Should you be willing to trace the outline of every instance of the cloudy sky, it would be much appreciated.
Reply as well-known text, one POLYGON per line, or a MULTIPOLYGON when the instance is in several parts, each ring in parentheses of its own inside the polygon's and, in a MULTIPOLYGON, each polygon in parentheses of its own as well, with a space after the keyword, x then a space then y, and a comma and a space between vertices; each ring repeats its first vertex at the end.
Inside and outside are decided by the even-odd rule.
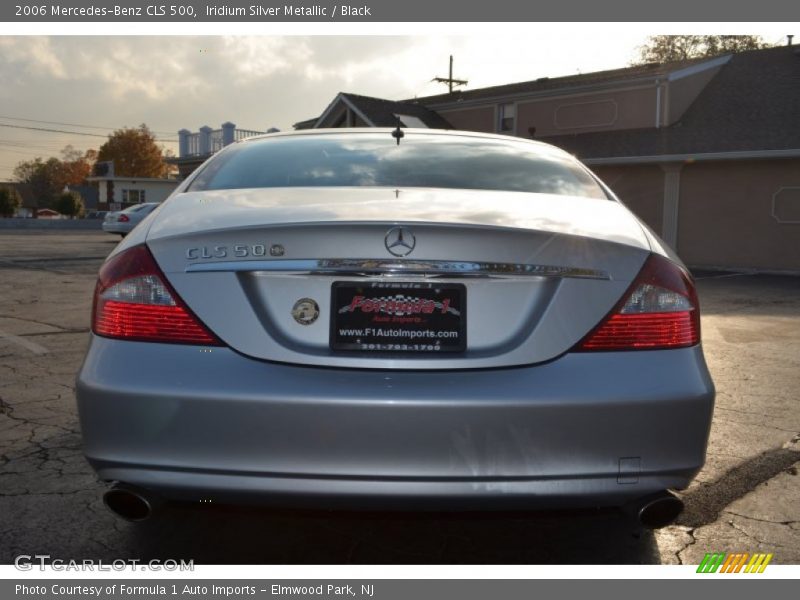
MULTIPOLYGON (((168 147, 177 152, 176 131, 184 127, 193 131, 206 124, 216 128, 228 119, 244 129, 291 128, 292 123, 319 115, 340 90, 398 100, 443 92, 444 86, 430 82, 433 77, 447 75, 448 55, 455 55, 455 76, 469 80, 470 88, 628 66, 646 37, 640 28, 632 26, 609 35, 605 32, 573 34, 569 28, 532 24, 530 33, 518 30, 508 35, 331 36, 213 37, 171 36, 138 37, 68 36, 62 37, 0 36, 0 181, 11 178, 13 168, 20 160, 57 155, 67 143, 79 149, 97 148, 111 129, 146 123, 168 147), (24 128, 56 129, 69 132, 38 131, 24 128)), ((786 32, 782 26, 753 26, 769 42, 780 42, 786 32)))

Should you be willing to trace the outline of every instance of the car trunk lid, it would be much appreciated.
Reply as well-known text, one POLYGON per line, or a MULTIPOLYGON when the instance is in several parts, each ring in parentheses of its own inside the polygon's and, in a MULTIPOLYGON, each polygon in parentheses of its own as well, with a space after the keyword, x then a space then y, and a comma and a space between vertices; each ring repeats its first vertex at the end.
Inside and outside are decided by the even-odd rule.
MULTIPOLYGON (((623 294, 650 252, 640 224, 622 205, 613 201, 525 193, 460 190, 357 188, 283 188, 182 193, 166 203, 148 233, 147 243, 171 284, 202 321, 230 347, 255 358, 301 364, 365 368, 451 369, 510 366, 547 361, 568 350, 602 319, 623 294), (339 339, 342 331, 386 315, 361 315, 361 321, 345 313, 348 302, 390 302, 409 297, 441 303, 448 294, 464 306, 457 309, 463 318, 446 325, 441 318, 422 327, 464 327, 465 346, 404 349, 377 347, 345 350, 339 339), (307 310, 319 312, 309 323, 297 318, 298 304, 305 301, 307 310), (391 247, 399 232, 409 236, 394 254, 391 247)), ((409 317, 391 304, 392 317, 409 317)), ((391 326, 403 331, 402 323, 391 326)))

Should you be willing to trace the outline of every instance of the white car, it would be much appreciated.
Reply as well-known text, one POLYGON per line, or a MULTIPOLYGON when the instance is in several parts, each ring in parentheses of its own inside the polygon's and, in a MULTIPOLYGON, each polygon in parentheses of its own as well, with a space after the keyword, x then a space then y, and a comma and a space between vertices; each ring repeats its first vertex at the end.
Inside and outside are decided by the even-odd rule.
POLYGON ((113 212, 109 212, 106 216, 102 225, 103 230, 110 233, 115 233, 124 237, 161 203, 143 203, 134 205, 122 211, 113 212))

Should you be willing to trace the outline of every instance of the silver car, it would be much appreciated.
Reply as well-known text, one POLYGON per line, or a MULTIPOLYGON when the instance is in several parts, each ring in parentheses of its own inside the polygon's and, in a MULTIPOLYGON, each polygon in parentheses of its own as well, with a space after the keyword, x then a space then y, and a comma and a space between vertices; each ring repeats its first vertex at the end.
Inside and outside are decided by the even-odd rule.
POLYGON ((121 211, 110 212, 106 214, 101 227, 106 232, 119 234, 124 238, 137 225, 159 205, 159 203, 140 203, 129 207, 121 211))
POLYGON ((424 130, 313 130, 253 138, 229 146, 209 160, 112 252, 100 271, 95 293, 91 344, 76 385, 86 455, 101 479, 116 483, 104 496, 108 508, 131 520, 146 518, 160 499, 358 507, 531 508, 578 506, 631 506, 645 525, 660 526, 677 516, 682 502, 668 490, 685 488, 703 465, 715 394, 700 344, 699 307, 693 279, 677 257, 593 174, 570 155, 550 145, 503 136, 424 130))

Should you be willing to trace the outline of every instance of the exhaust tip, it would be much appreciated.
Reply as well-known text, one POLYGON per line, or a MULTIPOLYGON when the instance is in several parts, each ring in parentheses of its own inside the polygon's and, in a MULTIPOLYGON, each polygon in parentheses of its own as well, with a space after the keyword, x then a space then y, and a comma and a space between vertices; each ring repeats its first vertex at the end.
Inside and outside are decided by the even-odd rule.
POLYGON ((126 520, 133 522, 143 521, 151 516, 153 512, 153 503, 148 497, 147 493, 127 486, 117 485, 104 493, 103 498, 104 503, 107 508, 116 515, 126 520))
POLYGON ((639 522, 645 527, 652 529, 656 529, 664 527, 672 523, 680 514, 684 508, 684 502, 670 491, 666 491, 640 500, 638 515, 639 522))

